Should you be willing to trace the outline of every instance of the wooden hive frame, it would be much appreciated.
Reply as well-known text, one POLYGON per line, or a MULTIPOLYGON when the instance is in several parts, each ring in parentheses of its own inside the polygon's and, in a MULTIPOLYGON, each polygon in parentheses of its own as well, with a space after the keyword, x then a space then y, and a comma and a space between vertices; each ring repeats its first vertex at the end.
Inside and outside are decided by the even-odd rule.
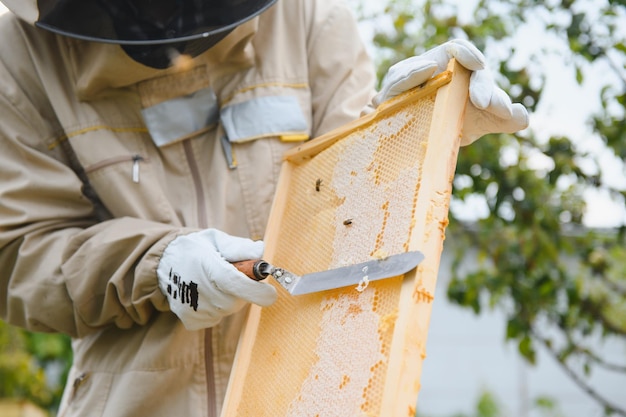
MULTIPOLYGON (((469 72, 452 60, 447 70, 421 86, 384 103, 372 113, 286 153, 265 239, 266 245, 265 260, 300 274, 363 261, 390 251, 421 250, 426 258, 417 268, 403 276, 373 283, 363 291, 347 288, 294 298, 279 288, 279 300, 269 308, 251 307, 239 344, 221 417, 279 416, 414 416, 430 317, 443 242, 465 108, 468 95, 469 72), (399 195, 406 181, 399 178, 405 170, 395 168, 408 162, 391 163, 391 173, 380 172, 387 154, 380 154, 381 148, 398 146, 397 134, 376 145, 364 145, 370 136, 374 142, 381 131, 392 128, 398 117, 412 130, 420 130, 423 138, 411 145, 419 148, 418 167, 415 196, 404 202, 391 201, 411 215, 410 223, 400 219, 397 227, 391 224, 394 220, 388 201, 381 205, 365 193, 368 189, 399 195), (345 207, 349 199, 338 190, 342 184, 355 184, 355 177, 373 183, 364 187, 364 206, 372 203, 375 211, 385 209, 385 213, 358 212, 352 225, 346 226, 345 207), (345 171, 327 167, 356 164, 348 152, 359 145, 361 154, 369 152, 369 165, 345 171), (394 228, 404 235, 399 243, 390 242, 384 229, 394 228), (373 231, 367 228, 365 219, 382 219, 373 231), (413 121, 414 117, 428 117, 427 123, 413 121), (388 183, 381 189, 381 174, 388 183), (426 116, 414 114, 425 108, 426 116), (362 236, 357 241, 350 236, 362 236)), ((401 160, 406 152, 395 150, 401 160)), ((354 212, 362 208, 351 202, 354 212)))

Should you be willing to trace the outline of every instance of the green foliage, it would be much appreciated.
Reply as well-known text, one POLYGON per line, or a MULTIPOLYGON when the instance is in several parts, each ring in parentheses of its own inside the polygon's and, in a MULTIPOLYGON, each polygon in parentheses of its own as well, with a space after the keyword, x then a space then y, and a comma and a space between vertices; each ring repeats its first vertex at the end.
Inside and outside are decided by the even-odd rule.
POLYGON ((58 407, 64 384, 71 361, 71 347, 66 336, 55 334, 32 333, 10 326, 0 320, 0 398, 13 398, 27 400, 39 406, 52 412, 58 407), (54 365, 58 366, 62 371, 57 380, 50 380, 50 373, 45 371, 54 365))
POLYGON ((498 417, 500 414, 500 407, 496 400, 494 396, 487 392, 484 392, 479 398, 477 405, 477 412, 476 417, 498 417))
MULTIPOLYGON (((578 141, 564 133, 547 138, 532 127, 517 135, 488 135, 460 152, 447 238, 458 251, 447 297, 478 314, 485 308, 503 310, 507 316, 506 338, 516 344, 521 355, 534 364, 539 346, 551 353, 568 375, 606 408, 606 414, 626 415, 626 411, 612 404, 586 384, 585 378, 597 365, 626 374, 626 358, 622 364, 608 364, 588 346, 589 336, 624 340, 626 336, 626 226, 617 225, 615 230, 590 230, 584 225, 585 193, 591 190, 602 191, 623 206, 626 190, 617 188, 606 174, 598 154, 585 151, 578 141), (463 215, 464 203, 472 199, 483 201, 487 212, 469 222, 463 215), (458 268, 467 248, 476 249, 479 267, 466 273, 458 268)), ((531 0, 479 0, 469 18, 462 19, 459 9, 461 1, 427 0, 420 2, 389 0, 385 9, 391 24, 378 26, 374 38, 381 79, 391 64, 456 37, 467 38, 485 52, 500 84, 516 102, 524 103, 532 113, 542 101, 548 70, 540 64, 548 57, 560 57, 578 83, 584 83, 590 68, 600 65, 608 69, 597 97, 601 103, 600 112, 588 116, 590 139, 605 144, 605 154, 623 161, 626 156, 626 76, 625 5, 624 1, 593 2, 586 0, 539 1, 531 0), (514 65, 518 48, 512 37, 529 21, 543 23, 546 34, 562 43, 556 52, 547 45, 537 45, 523 67, 514 65)))

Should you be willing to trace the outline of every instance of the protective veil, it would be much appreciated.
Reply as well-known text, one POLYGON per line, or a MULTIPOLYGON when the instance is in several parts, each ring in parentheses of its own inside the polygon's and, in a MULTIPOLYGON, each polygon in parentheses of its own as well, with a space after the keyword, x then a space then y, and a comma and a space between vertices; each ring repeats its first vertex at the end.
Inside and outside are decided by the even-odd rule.
POLYGON ((166 68, 181 54, 195 57, 212 47, 230 33, 238 26, 258 15, 274 4, 276 0, 133 0, 40 0, 36 2, 24 0, 4 0, 7 7, 21 18, 40 27, 65 36, 91 41, 119 44, 136 61, 153 68, 166 68))

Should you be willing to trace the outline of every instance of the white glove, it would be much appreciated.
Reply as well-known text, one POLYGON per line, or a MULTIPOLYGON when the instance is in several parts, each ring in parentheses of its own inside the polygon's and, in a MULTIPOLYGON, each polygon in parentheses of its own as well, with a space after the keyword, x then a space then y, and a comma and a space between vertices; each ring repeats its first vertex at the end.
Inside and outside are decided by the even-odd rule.
POLYGON ((468 145, 484 135, 490 133, 513 133, 528 127, 528 112, 522 104, 512 103, 510 98, 503 90, 496 86, 492 76, 486 65, 484 56, 471 42, 460 39, 447 42, 428 51, 421 55, 412 57, 399 62, 391 67, 383 80, 381 90, 373 99, 374 106, 378 106, 382 102, 423 83, 445 70, 450 59, 454 58, 464 67, 473 71, 470 78, 469 93, 470 100, 466 110, 461 142, 462 146, 468 145))
POLYGON ((188 330, 196 330, 216 325, 223 317, 239 311, 248 301, 262 306, 269 306, 277 299, 276 289, 269 284, 253 280, 237 270, 231 263, 251 259, 259 259, 263 255, 264 245, 262 241, 254 241, 244 238, 234 237, 215 229, 207 229, 202 231, 177 237, 165 248, 157 269, 159 287, 168 299, 171 310, 177 315, 188 330))

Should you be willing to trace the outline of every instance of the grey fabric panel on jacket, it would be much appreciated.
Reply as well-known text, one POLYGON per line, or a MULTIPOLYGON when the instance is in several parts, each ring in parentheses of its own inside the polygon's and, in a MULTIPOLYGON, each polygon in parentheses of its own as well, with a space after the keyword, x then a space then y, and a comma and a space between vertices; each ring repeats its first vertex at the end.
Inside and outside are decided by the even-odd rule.
POLYGON ((187 137, 217 122, 219 112, 219 108, 216 96, 211 88, 205 88, 187 96, 166 101, 142 110, 142 114, 153 140, 158 147, 165 146, 187 137))
POLYGON ((304 133, 308 132, 308 126, 296 98, 292 96, 264 96, 225 107, 220 114, 220 119, 230 142, 242 142, 270 135, 277 136, 285 134, 304 133))

